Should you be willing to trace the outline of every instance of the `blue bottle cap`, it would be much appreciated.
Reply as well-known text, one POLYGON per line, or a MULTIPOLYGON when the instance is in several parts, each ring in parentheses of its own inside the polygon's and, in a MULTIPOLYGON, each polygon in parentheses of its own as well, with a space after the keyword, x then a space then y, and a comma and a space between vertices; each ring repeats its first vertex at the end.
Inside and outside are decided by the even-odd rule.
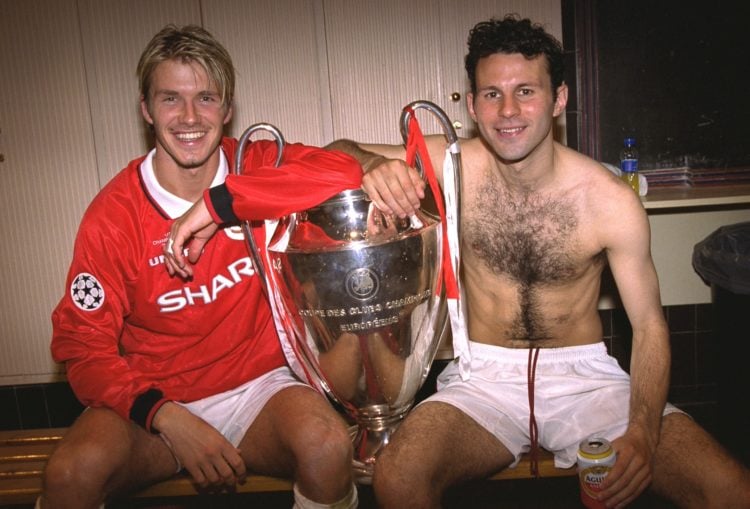
POLYGON ((624 144, 626 147, 630 147, 635 145, 636 141, 634 137, 626 137, 624 140, 624 144))

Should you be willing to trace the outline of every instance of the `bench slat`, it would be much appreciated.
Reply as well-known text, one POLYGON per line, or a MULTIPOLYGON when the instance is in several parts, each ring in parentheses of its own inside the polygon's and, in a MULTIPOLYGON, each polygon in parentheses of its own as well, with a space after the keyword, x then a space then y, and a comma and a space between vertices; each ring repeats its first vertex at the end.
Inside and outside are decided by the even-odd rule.
MULTIPOLYGON (((549 477, 564 477, 577 475, 575 466, 566 469, 556 468, 554 465, 554 456, 547 451, 542 450, 539 457, 538 468, 540 477, 544 478, 549 477)), ((524 456, 515 468, 506 468, 489 478, 492 480, 503 480, 526 479, 532 478, 530 471, 530 462, 528 457, 524 456)))
POLYGON ((44 443, 57 443, 63 436, 68 428, 46 428, 44 429, 18 430, 0 431, 0 447, 15 445, 24 445, 44 443))
MULTIPOLYGON (((195 486, 188 477, 181 475, 168 480, 158 483, 147 488, 132 495, 134 497, 140 498, 161 497, 195 496, 202 493, 195 486)), ((254 493, 280 491, 292 491, 292 482, 288 480, 265 476, 257 475, 252 475, 247 478, 246 483, 236 485, 234 493, 254 493)))
POLYGON ((0 479, 0 507, 4 504, 33 504, 40 493, 42 484, 41 477, 26 477, 24 478, 0 479))
POLYGON ((4 463, 0 462, 0 480, 27 477, 37 477, 41 478, 46 461, 31 461, 29 462, 24 462, 4 463))
MULTIPOLYGON (((42 474, 46 462, 67 428, 51 428, 49 429, 0 431, 0 505, 32 503, 41 492, 42 474)), ((194 496, 201 494, 186 475, 179 475, 171 479, 158 483, 132 495, 137 498, 194 496)), ((236 486, 235 493, 254 493, 292 490, 292 484, 290 480, 260 475, 250 475, 244 484, 236 486)), ((576 475, 575 466, 564 470, 555 468, 552 454, 546 451, 541 451, 539 462, 540 477, 558 477, 576 475)), ((530 478, 529 461, 525 455, 516 468, 503 470, 489 478, 493 480, 513 480, 530 478)))
POLYGON ((0 446, 0 463, 28 462, 31 461, 45 461, 49 458, 56 445, 55 441, 45 443, 34 443, 27 445, 22 445, 0 446))

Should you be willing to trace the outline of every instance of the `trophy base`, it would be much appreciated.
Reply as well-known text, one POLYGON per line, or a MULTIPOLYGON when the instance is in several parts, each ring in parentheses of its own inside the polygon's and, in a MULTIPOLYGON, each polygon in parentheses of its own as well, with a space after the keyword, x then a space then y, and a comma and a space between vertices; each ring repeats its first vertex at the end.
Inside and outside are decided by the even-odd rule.
POLYGON ((354 452, 353 464, 354 481, 358 484, 362 484, 371 485, 374 468, 377 457, 381 450, 388 444, 400 421, 390 426, 373 429, 354 425, 349 428, 349 432, 353 442, 354 452))
POLYGON ((374 471, 375 462, 378 454, 388 443, 395 427, 391 428, 372 430, 355 425, 349 428, 350 435, 352 438, 354 449, 353 467, 354 479, 356 483, 371 485, 374 471))
POLYGON ((354 459, 352 463, 354 482, 361 485, 371 485, 374 468, 374 463, 365 463, 356 459, 354 459))

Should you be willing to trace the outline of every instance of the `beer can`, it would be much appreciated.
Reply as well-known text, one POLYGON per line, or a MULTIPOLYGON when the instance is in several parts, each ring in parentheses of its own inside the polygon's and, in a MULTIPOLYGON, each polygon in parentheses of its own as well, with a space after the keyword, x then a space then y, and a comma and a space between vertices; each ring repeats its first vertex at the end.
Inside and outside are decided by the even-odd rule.
POLYGON ((593 497, 601 490, 601 483, 608 474, 615 462, 616 456, 609 440, 599 437, 592 437, 581 441, 577 456, 577 467, 579 478, 581 499, 585 507, 592 509, 605 509, 605 505, 593 497))

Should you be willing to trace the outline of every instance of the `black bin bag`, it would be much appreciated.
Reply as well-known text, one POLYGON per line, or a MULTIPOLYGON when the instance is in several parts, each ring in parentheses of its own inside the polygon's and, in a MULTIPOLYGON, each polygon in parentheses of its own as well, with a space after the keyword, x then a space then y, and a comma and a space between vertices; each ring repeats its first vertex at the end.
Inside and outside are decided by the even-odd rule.
POLYGON ((694 269, 711 288, 712 344, 709 349, 713 356, 710 360, 716 372, 718 413, 715 428, 718 439, 736 456, 747 465, 750 465, 750 441, 747 436, 750 431, 750 222, 742 222, 720 227, 695 246, 692 260, 694 269))
POLYGON ((710 285, 716 285, 732 293, 744 295, 750 295, 750 222, 743 222, 720 227, 702 241, 695 245, 693 253, 693 267, 705 282, 710 285))

